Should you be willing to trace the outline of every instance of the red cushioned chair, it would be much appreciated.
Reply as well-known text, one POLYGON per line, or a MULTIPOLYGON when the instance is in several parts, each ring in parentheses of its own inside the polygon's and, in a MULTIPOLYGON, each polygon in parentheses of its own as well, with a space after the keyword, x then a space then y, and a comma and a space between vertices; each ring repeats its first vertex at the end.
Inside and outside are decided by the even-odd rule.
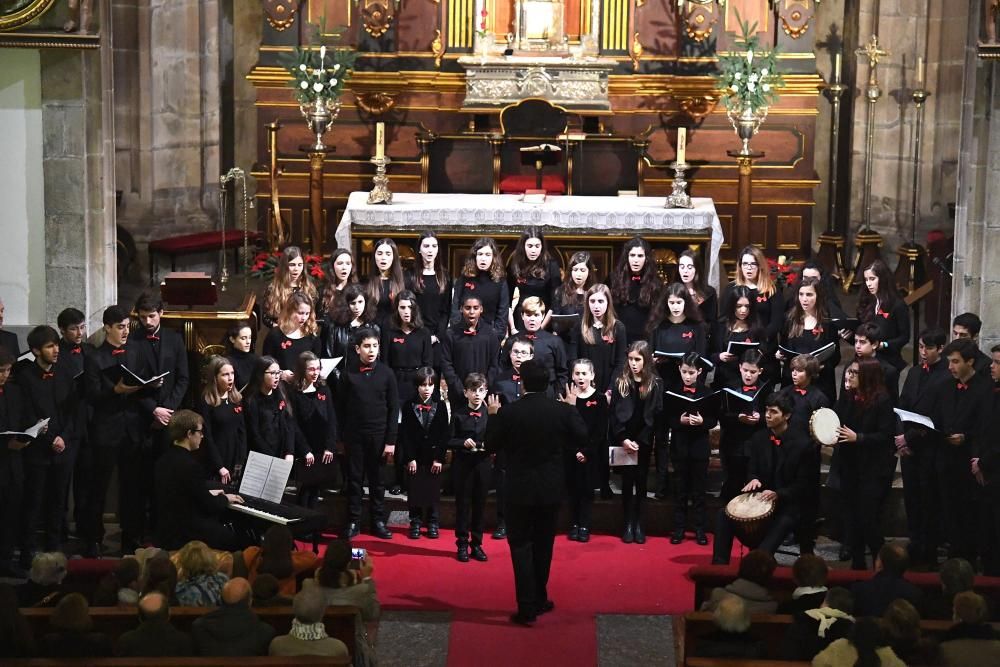
MULTIPOLYGON (((529 98, 504 108, 500 114, 501 132, 505 138, 522 143, 554 142, 559 135, 567 133, 568 115, 565 109, 538 98, 529 98)), ((529 189, 544 189, 547 194, 566 194, 567 190, 566 180, 563 174, 542 174, 543 167, 562 161, 561 153, 528 154, 521 152, 521 162, 535 167, 533 173, 500 173, 499 191, 503 194, 522 194, 529 189)))

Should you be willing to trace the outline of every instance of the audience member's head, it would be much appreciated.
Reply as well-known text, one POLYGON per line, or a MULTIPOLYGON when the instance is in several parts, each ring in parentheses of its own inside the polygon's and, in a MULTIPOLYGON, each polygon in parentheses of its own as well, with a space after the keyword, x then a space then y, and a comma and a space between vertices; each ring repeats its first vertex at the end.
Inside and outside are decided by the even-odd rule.
POLYGON ((828 590, 822 606, 832 609, 835 609, 849 615, 853 613, 854 601, 852 593, 848 589, 841 587, 833 587, 828 590))
POLYGON ((222 600, 225 605, 243 605, 250 606, 252 599, 252 590, 247 579, 240 577, 236 577, 228 581, 224 586, 222 592, 222 600))
POLYGON ((97 606, 113 606, 119 603, 119 590, 129 588, 138 591, 140 584, 141 568, 137 559, 132 557, 125 557, 119 561, 114 571, 105 576, 99 583, 92 598, 93 604, 97 606))
POLYGON ((988 613, 986 603, 983 597, 972 591, 966 591, 958 594, 954 597, 953 604, 954 621, 962 623, 976 625, 986 622, 988 613))
POLYGON ((193 540, 184 545, 177 554, 179 575, 184 579, 193 579, 199 576, 215 574, 218 570, 218 564, 214 552, 202 541, 193 540))
POLYGON ((875 569, 900 578, 905 573, 909 566, 909 559, 907 550, 901 543, 895 542, 886 542, 879 550, 875 569))
POLYGON ((893 601, 886 609, 881 620, 886 639, 893 647, 910 648, 915 646, 921 637, 920 623, 921 619, 918 611, 909 601, 900 598, 893 601))
POLYGON ((67 559, 63 553, 56 552, 38 553, 32 561, 29 577, 34 583, 44 586, 56 586, 61 585, 67 574, 67 559))
POLYGON ((866 616, 856 619, 848 639, 859 655, 854 665, 878 665, 882 663, 876 652, 878 648, 884 646, 885 642, 880 624, 874 619, 866 616))
POLYGON ((351 543, 346 540, 335 540, 327 545, 321 566, 316 574, 316 580, 321 586, 329 588, 337 588, 341 586, 343 579, 341 575, 345 573, 351 561, 351 543))
POLYGON ((294 574, 291 554, 294 548, 294 541, 291 531, 284 525, 275 525, 268 528, 264 535, 261 552, 261 561, 257 570, 258 574, 269 573, 280 579, 286 579, 294 574))
POLYGON ((79 593, 70 593, 60 599, 52 613, 50 623, 53 629, 61 631, 84 632, 91 630, 92 623, 89 613, 89 606, 85 597, 79 593))
POLYGON ((307 587, 295 595, 293 602, 293 610, 294 616, 301 624, 314 624, 322 621, 326 606, 325 597, 321 590, 316 587, 307 587))
POLYGON ((147 560, 144 580, 141 593, 160 592, 170 599, 174 596, 178 577, 177 569, 172 560, 165 554, 147 560))
POLYGON ((280 581, 272 574, 268 573, 260 574, 259 572, 252 583, 252 596, 254 606, 275 606, 279 604, 282 606, 288 605, 289 599, 280 594, 280 581))
POLYGON ((144 595, 137 604, 139 619, 145 622, 154 621, 166 621, 169 617, 169 600, 161 592, 155 591, 144 595))
POLYGON ((761 550, 752 550, 741 560, 738 571, 738 577, 766 587, 770 582, 773 573, 777 565, 776 561, 771 553, 761 550))
POLYGON ((716 624, 722 631, 734 633, 743 633, 749 629, 751 621, 749 612, 743 599, 734 595, 727 594, 721 598, 713 611, 713 617, 716 624))
POLYGON ((973 589, 975 573, 971 565, 967 560, 960 558, 952 558, 945 561, 940 567, 939 574, 943 595, 949 600, 959 593, 973 589))
POLYGON ((12 585, 5 583, 0 583, 0 646, 9 650, 2 654, 11 657, 30 657, 34 649, 34 640, 31 628, 20 612, 16 590, 12 585))
POLYGON ((797 586, 802 587, 823 587, 827 586, 828 567, 825 561, 821 558, 813 554, 804 554, 797 559, 793 565, 792 574, 794 580, 797 586))

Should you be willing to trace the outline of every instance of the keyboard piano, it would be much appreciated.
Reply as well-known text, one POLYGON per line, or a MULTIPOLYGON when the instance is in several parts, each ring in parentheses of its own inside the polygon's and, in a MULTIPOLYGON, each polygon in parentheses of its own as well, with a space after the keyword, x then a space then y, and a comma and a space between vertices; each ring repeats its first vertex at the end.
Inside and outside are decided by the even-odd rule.
POLYGON ((230 503, 229 509, 241 514, 249 519, 254 528, 265 528, 273 524, 287 525, 295 537, 309 537, 313 542, 315 548, 320 533, 326 526, 328 517, 325 513, 295 505, 275 503, 259 498, 243 495, 244 503, 230 503))

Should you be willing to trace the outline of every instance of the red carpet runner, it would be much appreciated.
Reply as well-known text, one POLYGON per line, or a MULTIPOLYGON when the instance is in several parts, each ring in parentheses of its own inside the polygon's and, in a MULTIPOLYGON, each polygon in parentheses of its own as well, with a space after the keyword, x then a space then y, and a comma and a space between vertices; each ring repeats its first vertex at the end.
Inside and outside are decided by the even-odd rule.
POLYGON ((512 568, 506 541, 485 540, 488 563, 456 561, 453 532, 443 530, 440 540, 410 540, 398 529, 390 542, 362 536, 353 543, 369 550, 375 561, 379 597, 384 608, 402 610, 449 611, 453 614, 449 645, 449 666, 524 664, 595 665, 597 661, 595 614, 678 614, 692 609, 693 585, 684 575, 691 565, 709 563, 712 546, 698 547, 691 539, 674 547, 663 535, 651 539, 644 545, 626 545, 616 536, 597 535, 587 545, 568 541, 564 534, 557 537, 549 593, 557 608, 529 629, 511 625, 507 617, 515 608, 512 568))

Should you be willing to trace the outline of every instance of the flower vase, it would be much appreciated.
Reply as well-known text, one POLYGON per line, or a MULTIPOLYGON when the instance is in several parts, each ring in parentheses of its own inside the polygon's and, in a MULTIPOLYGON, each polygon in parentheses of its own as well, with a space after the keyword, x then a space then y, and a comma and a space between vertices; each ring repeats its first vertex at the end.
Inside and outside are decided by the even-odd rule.
POLYGON ((322 152, 326 150, 323 140, 323 136, 329 129, 334 121, 339 115, 341 106, 339 100, 323 97, 319 97, 312 102, 300 105, 300 111, 306 119, 308 126, 315 136, 315 142, 309 149, 316 152, 322 152))
POLYGON ((749 144, 750 140, 759 130, 761 124, 767 116, 767 107, 755 109, 745 104, 730 110, 728 116, 742 144, 739 154, 743 156, 748 156, 752 154, 749 144))

